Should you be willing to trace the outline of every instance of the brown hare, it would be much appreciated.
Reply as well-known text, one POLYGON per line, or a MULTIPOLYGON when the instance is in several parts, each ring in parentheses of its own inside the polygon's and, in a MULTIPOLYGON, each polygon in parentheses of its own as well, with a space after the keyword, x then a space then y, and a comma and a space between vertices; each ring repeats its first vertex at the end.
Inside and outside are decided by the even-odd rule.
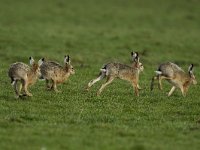
POLYGON ((40 73, 40 69, 38 64, 34 61, 33 57, 31 57, 29 58, 31 67, 26 64, 22 63, 23 62, 18 62, 11 64, 10 69, 9 67, 8 75, 11 79, 11 83, 14 89, 16 96, 16 98, 20 98, 18 97, 21 96, 21 89, 23 93, 22 93, 23 95, 32 96, 32 95, 28 90, 28 86, 33 85, 37 80, 41 74, 40 73), (18 89, 17 83, 20 82, 19 88, 18 89))
POLYGON ((171 96, 173 92, 174 92, 176 88, 179 88, 181 91, 183 96, 185 97, 189 87, 192 84, 197 84, 196 78, 195 77, 193 73, 193 69, 194 65, 192 64, 190 65, 187 73, 183 70, 177 65, 173 63, 170 62, 164 63, 159 66, 157 71, 155 71, 157 75, 152 78, 151 86, 151 90, 153 90, 154 82, 154 80, 158 80, 159 84, 158 85, 160 90, 162 90, 162 85, 161 81, 164 79, 165 79, 170 83, 173 85, 169 93, 168 92, 168 96, 171 96))
POLYGON ((61 66, 59 63, 51 61, 45 61, 43 57, 42 62, 40 68, 42 76, 42 78, 46 80, 46 85, 48 89, 52 89, 57 92, 60 92, 57 89, 57 84, 63 83, 64 81, 68 79, 70 75, 75 73, 75 69, 74 71, 73 67, 70 62, 70 58, 69 56, 65 56, 64 59, 64 66, 61 66), (52 83, 49 82, 51 81, 52 83))
POLYGON ((131 54, 133 58, 133 62, 132 66, 124 65, 126 64, 116 63, 109 63, 105 65, 100 69, 100 73, 98 77, 95 79, 90 81, 88 84, 86 89, 89 90, 89 89, 92 85, 106 77, 107 77, 106 83, 102 84, 102 85, 97 93, 97 95, 100 95, 104 88, 108 85, 116 78, 121 78, 119 79, 130 81, 133 86, 135 90, 135 95, 138 96, 139 96, 139 84, 138 86, 139 79, 139 75, 142 70, 143 72, 144 67, 143 67, 142 63, 139 62, 139 57, 137 52, 135 53, 132 52, 131 54))

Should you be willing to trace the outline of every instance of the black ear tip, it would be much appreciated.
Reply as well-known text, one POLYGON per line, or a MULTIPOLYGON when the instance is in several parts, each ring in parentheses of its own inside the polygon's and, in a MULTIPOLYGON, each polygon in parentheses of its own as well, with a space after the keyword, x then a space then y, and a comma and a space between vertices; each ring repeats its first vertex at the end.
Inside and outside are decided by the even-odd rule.
POLYGON ((30 60, 33 58, 30 56, 29 59, 30 60))
POLYGON ((195 64, 190 64, 190 68, 193 69, 194 65, 195 64))
POLYGON ((40 59, 43 61, 46 59, 44 58, 40 59))
POLYGON ((63 57, 68 58, 69 58, 69 55, 66 55, 63 57))
POLYGON ((135 53, 137 58, 139 55, 139 53, 137 52, 131 52, 132 57, 135 53))

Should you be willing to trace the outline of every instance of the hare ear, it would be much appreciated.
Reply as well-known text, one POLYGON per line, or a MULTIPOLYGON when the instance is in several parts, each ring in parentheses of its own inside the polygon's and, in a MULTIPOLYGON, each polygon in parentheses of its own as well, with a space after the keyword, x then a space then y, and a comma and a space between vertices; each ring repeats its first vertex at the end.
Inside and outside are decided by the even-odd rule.
POLYGON ((132 50, 131 55, 133 58, 134 53, 132 50))
POLYGON ((138 52, 131 52, 131 56, 134 58, 138 57, 138 52))
POLYGON ((133 61, 138 62, 139 62, 139 56, 138 52, 131 52, 132 58, 133 61))
POLYGON ((45 60, 46 59, 42 58, 38 61, 38 65, 41 66, 45 60))
POLYGON ((188 71, 190 75, 193 74, 193 69, 194 65, 192 64, 191 64, 188 69, 188 71))
POLYGON ((30 66, 31 65, 33 65, 35 61, 34 61, 33 57, 29 57, 30 66))
POLYGON ((68 54, 67 56, 65 55, 64 59, 64 63, 70 64, 71 60, 70 62, 70 58, 68 54))

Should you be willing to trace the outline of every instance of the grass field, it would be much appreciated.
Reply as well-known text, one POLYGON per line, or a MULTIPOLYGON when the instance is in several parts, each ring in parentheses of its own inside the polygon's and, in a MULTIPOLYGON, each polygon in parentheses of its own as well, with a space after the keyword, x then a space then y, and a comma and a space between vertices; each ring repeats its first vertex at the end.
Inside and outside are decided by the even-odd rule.
POLYGON ((0 101, 0 150, 14 149, 53 150, 57 149, 124 150, 128 149, 137 150, 196 150, 200 149, 200 98, 199 85, 191 87, 186 98, 182 97, 181 92, 177 90, 169 99, 166 95, 171 86, 165 81, 163 92, 156 89, 151 93, 149 89, 150 81, 159 63, 167 61, 175 62, 186 70, 191 62, 195 64, 195 74, 198 81, 200 77, 200 27, 200 8, 200 1, 196 0, 111 0, 104 1, 96 0, 57 0, 36 0, 32 1, 20 0, 0 0, 0 101), (76 73, 67 82, 57 87, 63 92, 58 94, 45 90, 44 81, 39 81, 30 89, 34 96, 30 98, 14 99, 14 93, 7 75, 7 71, 10 64, 17 61, 28 63, 29 56, 33 56, 37 61, 42 57, 62 63, 65 54, 70 54, 76 73), (140 77, 140 84, 143 89, 140 93, 140 97, 135 97, 133 89, 128 82, 117 80, 105 89, 100 97, 96 97, 96 93, 102 82, 97 83, 88 94, 84 88, 90 80, 97 76, 102 65, 111 61, 116 61, 127 64, 131 64, 131 57, 129 53, 137 49, 141 55, 141 60, 146 68, 140 77))

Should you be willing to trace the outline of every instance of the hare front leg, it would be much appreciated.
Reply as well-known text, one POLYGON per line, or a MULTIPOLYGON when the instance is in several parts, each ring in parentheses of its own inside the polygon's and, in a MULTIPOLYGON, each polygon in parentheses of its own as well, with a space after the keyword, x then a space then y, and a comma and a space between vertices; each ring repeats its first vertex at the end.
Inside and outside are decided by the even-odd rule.
POLYGON ((106 83, 102 84, 101 88, 99 90, 98 89, 97 96, 99 96, 105 87, 111 83, 114 79, 114 77, 107 77, 107 79, 106 83))
POLYGON ((22 82, 22 89, 24 90, 25 94, 26 95, 32 97, 30 96, 34 96, 28 91, 28 80, 27 79, 23 79, 22 82))
POLYGON ((183 97, 186 97, 186 94, 188 90, 188 87, 181 86, 183 87, 180 88, 182 93, 183 97))
POLYGON ((137 96, 139 96, 139 92, 138 85, 136 81, 133 81, 132 85, 133 85, 136 97, 137 96))
POLYGON ((140 90, 142 90, 142 89, 139 84, 137 84, 137 88, 140 90))
POLYGON ((160 90, 163 90, 162 81, 163 79, 168 80, 172 80, 172 78, 160 75, 158 77, 159 85, 160 86, 158 86, 160 90))
POLYGON ((57 93, 61 92, 57 89, 57 84, 55 80, 52 80, 53 84, 52 87, 55 92, 57 93))

